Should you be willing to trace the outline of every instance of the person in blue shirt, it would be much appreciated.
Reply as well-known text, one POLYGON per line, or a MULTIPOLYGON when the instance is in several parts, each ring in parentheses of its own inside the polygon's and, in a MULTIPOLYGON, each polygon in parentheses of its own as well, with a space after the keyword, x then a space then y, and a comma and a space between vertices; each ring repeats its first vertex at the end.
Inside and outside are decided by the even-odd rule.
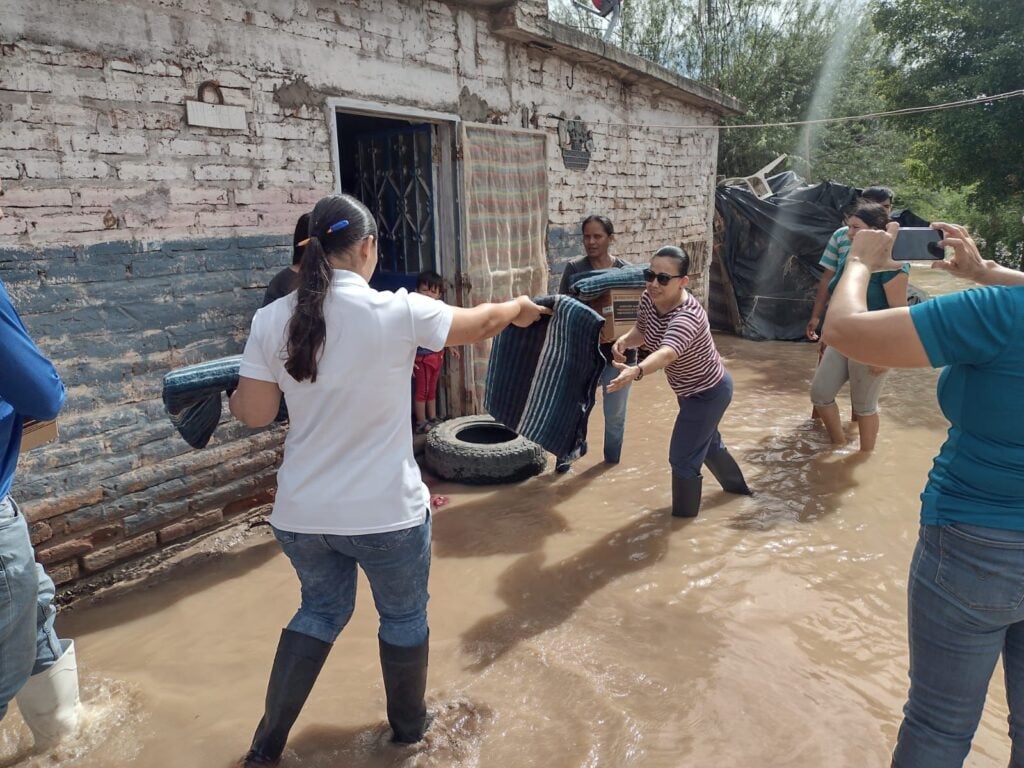
MULTIPOLYGON (((853 414, 859 430, 859 446, 861 451, 871 451, 875 448, 880 422, 878 402, 888 369, 849 358, 833 347, 824 345, 810 388, 810 397, 817 414, 822 420, 834 445, 845 445, 846 439, 840 414, 835 398, 842 386, 849 380, 853 414)), ((883 230, 889 221, 889 209, 877 204, 862 202, 848 216, 848 233, 843 235, 847 243, 837 251, 833 265, 835 272, 827 287, 829 294, 835 289, 843 273, 848 252, 859 233, 869 229, 883 230)), ((872 274, 867 291, 867 308, 872 311, 907 305, 908 265, 904 264, 901 268, 872 274)), ((830 256, 827 248, 821 264, 830 256)))
POLYGON ((1024 407, 1024 274, 984 260, 964 227, 936 222, 953 256, 933 266, 988 286, 934 298, 916 306, 869 312, 866 298, 872 274, 894 269, 890 251, 900 228, 890 223, 887 232, 865 231, 855 239, 829 309, 822 334, 826 343, 865 363, 887 367, 942 367, 938 384, 938 403, 950 426, 921 494, 921 526, 908 582, 909 693, 891 764, 896 768, 950 768, 962 766, 982 713, 990 678, 1001 655, 1005 673, 1012 747, 1010 766, 1024 766, 1024 407))
POLYGON ((73 641, 59 639, 54 630, 54 586, 41 565, 35 562, 28 525, 10 494, 21 444, 24 419, 50 420, 56 417, 64 401, 64 387, 54 367, 33 343, 11 302, 4 285, 0 282, 0 403, 0 585, 0 720, 6 715, 10 700, 17 696, 19 709, 33 734, 37 750, 47 748, 76 731, 79 711, 78 680, 73 641))
MULTIPOLYGON (((825 309, 831 291, 830 286, 837 271, 839 262, 843 260, 851 245, 849 227, 845 224, 831 235, 819 263, 823 272, 818 284, 811 316, 806 329, 806 337, 812 341, 819 341, 819 332, 825 309)), ((894 197, 893 189, 883 186, 870 186, 862 191, 857 201, 876 204, 884 208, 887 219, 891 214, 894 197)))

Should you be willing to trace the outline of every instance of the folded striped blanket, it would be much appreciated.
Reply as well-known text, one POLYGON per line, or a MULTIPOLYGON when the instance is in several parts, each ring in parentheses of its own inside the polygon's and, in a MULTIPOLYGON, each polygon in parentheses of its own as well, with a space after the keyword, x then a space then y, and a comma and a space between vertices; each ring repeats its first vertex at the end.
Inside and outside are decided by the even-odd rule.
POLYGON ((539 304, 553 308, 553 314, 526 328, 510 326, 493 340, 487 374, 484 409, 498 421, 557 456, 563 456, 579 452, 586 438, 588 418, 595 402, 595 393, 605 362, 599 348, 599 338, 604 319, 588 306, 568 296, 550 296, 536 300, 539 304))
POLYGON ((237 355, 175 369, 164 376, 162 398, 172 424, 192 448, 202 448, 207 445, 220 420, 222 409, 222 393, 237 388, 241 357, 237 355))
POLYGON ((570 286, 570 294, 582 301, 587 302, 614 288, 642 288, 646 285, 643 276, 643 267, 624 267, 599 270, 583 273, 570 286))
MULTIPOLYGON (((238 385, 241 356, 237 355, 217 359, 173 370, 164 376, 162 396, 165 407, 172 424, 192 448, 205 448, 219 423, 222 411, 222 393, 232 393, 238 385)), ((289 416, 283 399, 275 422, 285 422, 289 416)))

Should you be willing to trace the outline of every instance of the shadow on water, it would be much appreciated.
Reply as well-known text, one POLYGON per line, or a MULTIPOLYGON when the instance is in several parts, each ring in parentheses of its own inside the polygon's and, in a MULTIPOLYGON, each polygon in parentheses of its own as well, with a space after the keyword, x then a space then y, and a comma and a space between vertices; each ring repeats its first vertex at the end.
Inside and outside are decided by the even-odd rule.
POLYGON ((565 517, 551 509, 556 505, 568 500, 610 469, 611 465, 601 463, 590 467, 583 472, 560 475, 549 473, 528 481, 512 492, 503 488, 480 499, 448 508, 434 516, 432 526, 433 556, 439 558, 479 557, 502 554, 521 554, 537 551, 547 537, 569 531, 570 527, 565 517))
POLYGON ((262 542, 245 547, 224 552, 200 552, 185 558, 171 567, 159 569, 148 576, 89 600, 75 609, 61 614, 61 633, 69 635, 97 632, 118 627, 128 615, 134 620, 161 612, 180 600, 193 596, 198 592, 216 588, 221 584, 243 576, 260 568, 281 551, 275 539, 270 538, 262 542), (152 590, 159 587, 160 600, 152 600, 152 590), (84 608, 99 608, 99 610, 84 610, 84 608))
POLYGON ((521 642, 551 629, 566 621, 589 596, 622 576, 654 565, 665 556, 669 541, 666 516, 660 512, 649 512, 641 515, 565 560, 545 567, 543 552, 530 553, 517 561, 499 577, 498 593, 508 606, 507 610, 482 618, 465 632, 462 638, 464 650, 475 659, 469 669, 479 672, 491 665, 521 642))
POLYGON ((855 469, 871 458, 871 454, 861 452, 850 446, 838 449, 829 446, 820 426, 809 420, 790 431, 782 431, 766 436, 758 446, 743 453, 744 465, 760 468, 752 507, 733 517, 728 525, 735 529, 767 530, 781 523, 812 522, 838 511, 841 499, 860 483, 854 477, 855 469))

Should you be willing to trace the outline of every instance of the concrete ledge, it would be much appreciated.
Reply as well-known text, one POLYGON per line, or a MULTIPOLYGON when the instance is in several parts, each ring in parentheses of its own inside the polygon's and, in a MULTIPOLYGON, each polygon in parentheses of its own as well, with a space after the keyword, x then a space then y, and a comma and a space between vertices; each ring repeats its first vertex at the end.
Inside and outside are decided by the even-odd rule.
POLYGON ((597 38, 546 18, 540 19, 525 15, 518 6, 510 6, 494 14, 491 29, 497 36, 552 53, 568 61, 577 62, 611 74, 625 83, 643 83, 653 88, 656 94, 662 94, 709 110, 721 116, 743 115, 745 107, 739 100, 681 75, 641 57, 605 43, 597 38))

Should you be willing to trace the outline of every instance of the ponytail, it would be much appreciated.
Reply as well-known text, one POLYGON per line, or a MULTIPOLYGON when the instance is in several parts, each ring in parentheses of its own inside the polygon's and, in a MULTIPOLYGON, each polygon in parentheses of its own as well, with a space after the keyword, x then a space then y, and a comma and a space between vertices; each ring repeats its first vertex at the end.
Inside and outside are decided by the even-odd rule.
POLYGON ((297 381, 316 382, 319 362, 325 342, 327 330, 324 313, 324 303, 331 286, 333 270, 329 255, 344 253, 368 238, 377 234, 376 224, 371 214, 362 203, 348 195, 333 195, 321 199, 314 208, 309 219, 309 237, 304 246, 300 268, 300 279, 295 308, 287 329, 287 340, 285 370, 297 381))
POLYGON ((297 293, 296 306, 288 327, 288 356, 285 366, 286 371, 299 382, 308 379, 312 382, 316 381, 318 360, 326 335, 326 325, 323 312, 323 304, 332 279, 332 268, 318 236, 311 236, 304 248, 300 269, 300 283, 297 293))

